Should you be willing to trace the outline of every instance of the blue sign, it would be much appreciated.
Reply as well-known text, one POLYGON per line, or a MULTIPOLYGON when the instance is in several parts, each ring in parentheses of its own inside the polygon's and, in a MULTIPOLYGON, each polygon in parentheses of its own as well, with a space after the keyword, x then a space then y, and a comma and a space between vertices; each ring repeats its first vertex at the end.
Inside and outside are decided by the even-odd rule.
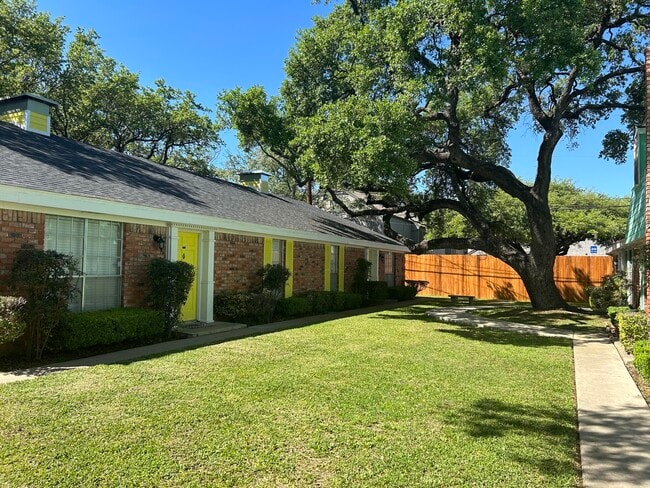
POLYGON ((598 249, 597 245, 591 245, 590 248, 590 253, 593 254, 597 254, 598 250, 598 249))

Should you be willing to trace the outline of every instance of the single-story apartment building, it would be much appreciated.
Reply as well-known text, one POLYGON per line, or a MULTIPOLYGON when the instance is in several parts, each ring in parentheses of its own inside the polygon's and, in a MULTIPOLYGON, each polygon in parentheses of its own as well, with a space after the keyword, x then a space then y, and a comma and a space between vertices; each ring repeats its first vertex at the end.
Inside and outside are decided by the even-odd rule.
POLYGON ((255 172, 243 176, 243 185, 203 176, 121 153, 102 149, 50 134, 50 110, 56 103, 31 93, 0 100, 0 294, 7 291, 7 279, 17 250, 26 247, 55 250, 76 257, 82 272, 79 278, 79 296, 70 307, 75 310, 92 310, 145 305, 147 284, 146 272, 149 261, 156 257, 185 261, 195 266, 196 278, 183 312, 183 320, 213 321, 213 297, 215 293, 248 290, 256 280, 256 272, 266 264, 282 264, 292 272, 285 289, 285 296, 312 290, 349 290, 357 259, 364 258, 372 262, 371 279, 403 284, 405 247, 384 235, 302 202, 268 193, 264 173, 255 172))

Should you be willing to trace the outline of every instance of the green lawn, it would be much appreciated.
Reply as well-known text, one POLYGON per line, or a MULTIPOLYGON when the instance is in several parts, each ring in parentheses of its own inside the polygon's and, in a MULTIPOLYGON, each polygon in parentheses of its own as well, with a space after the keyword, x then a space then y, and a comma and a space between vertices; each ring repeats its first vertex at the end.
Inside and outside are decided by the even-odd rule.
POLYGON ((53 375, 36 380, 0 386, 0 486, 347 486, 546 486, 577 486, 576 458, 577 440, 570 341, 483 330, 479 331, 435 323, 422 316, 427 307, 412 307, 337 320, 299 329, 245 339, 124 365, 104 366, 53 375))

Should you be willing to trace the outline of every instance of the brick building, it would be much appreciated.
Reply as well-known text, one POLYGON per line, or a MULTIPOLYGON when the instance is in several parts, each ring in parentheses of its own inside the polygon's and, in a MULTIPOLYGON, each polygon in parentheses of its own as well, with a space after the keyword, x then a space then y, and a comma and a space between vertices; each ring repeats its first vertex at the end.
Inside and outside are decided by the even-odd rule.
POLYGON ((50 135, 49 110, 55 103, 35 95, 25 94, 0 101, 0 194, 0 294, 6 289, 6 280, 17 250, 27 247, 51 249, 76 257, 82 270, 79 280, 80 294, 72 309, 85 310, 144 305, 147 287, 146 270, 150 259, 162 256, 172 260, 183 260, 196 266, 196 278, 183 312, 183 319, 211 322, 214 293, 247 290, 253 285, 256 271, 266 264, 280 263, 292 271, 284 295, 313 290, 349 290, 357 258, 364 257, 373 263, 371 277, 395 284, 402 284, 404 275, 403 254, 408 251, 403 246, 381 234, 301 202, 265 192, 265 174, 256 172, 246 175, 244 186, 218 179, 199 176, 185 171, 50 135))

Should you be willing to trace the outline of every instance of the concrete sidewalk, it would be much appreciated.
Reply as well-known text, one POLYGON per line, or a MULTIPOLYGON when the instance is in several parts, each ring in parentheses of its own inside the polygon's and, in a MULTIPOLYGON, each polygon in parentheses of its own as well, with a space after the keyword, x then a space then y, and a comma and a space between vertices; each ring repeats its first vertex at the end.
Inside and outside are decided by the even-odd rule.
POLYGON ((400 308, 419 303, 418 299, 414 300, 347 311, 300 318, 278 322, 228 330, 208 335, 203 335, 153 344, 74 360, 9 372, 0 372, 0 384, 33 379, 49 374, 104 364, 127 363, 149 357, 182 351, 242 338, 311 325, 324 321, 387 310, 394 308, 400 308))
POLYGON ((650 409, 627 370, 624 362, 614 344, 602 334, 561 330, 488 319, 467 313, 467 307, 430 310, 427 315, 443 322, 545 336, 571 338, 573 342, 575 377, 583 484, 584 488, 605 488, 650 487, 650 409))

